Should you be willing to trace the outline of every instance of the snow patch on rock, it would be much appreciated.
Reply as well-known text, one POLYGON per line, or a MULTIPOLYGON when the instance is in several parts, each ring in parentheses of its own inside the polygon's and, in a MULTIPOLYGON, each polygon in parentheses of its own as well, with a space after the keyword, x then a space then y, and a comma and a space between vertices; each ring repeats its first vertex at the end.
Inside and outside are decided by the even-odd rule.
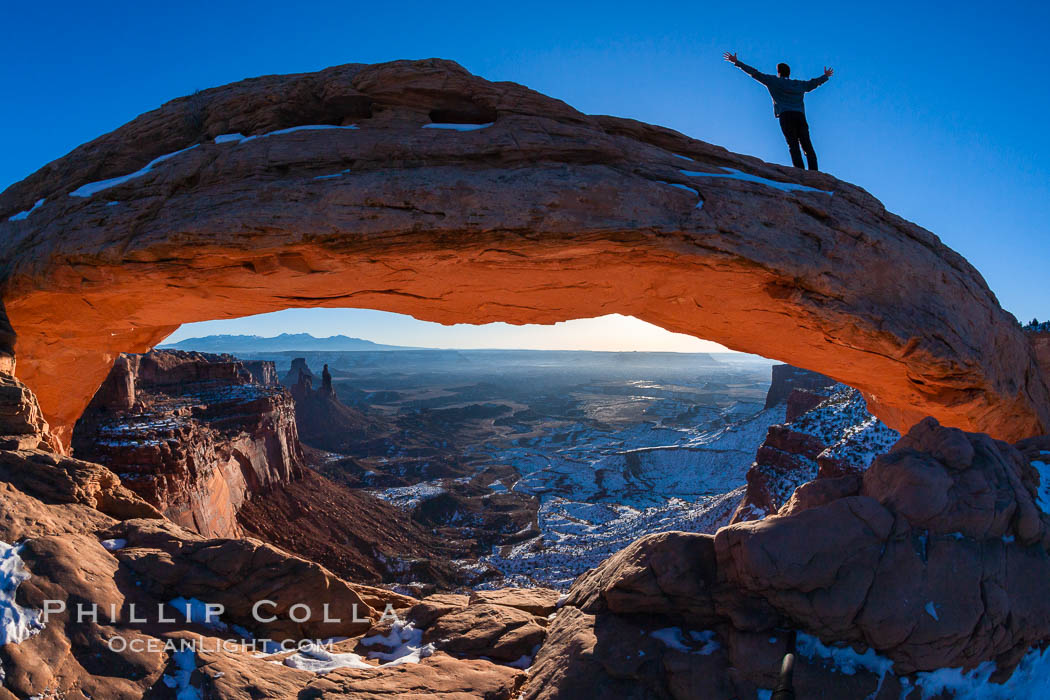
MULTIPOLYGON (((1012 700, 1050 697, 1050 647, 1044 649, 1032 648, 1023 658, 1010 677, 1002 684, 990 681, 997 668, 994 661, 985 661, 969 671, 958 668, 945 668, 915 673, 913 677, 901 677, 902 690, 901 697, 909 696, 913 689, 919 690, 922 700, 947 696, 957 700, 1012 700)), ((829 647, 813 636, 799 632, 797 639, 798 653, 810 659, 822 659, 830 663, 833 669, 846 675, 853 675, 860 669, 867 670, 880 678, 880 685, 886 674, 893 672, 893 661, 879 655, 871 648, 861 654, 848 647, 829 647)))
POLYGON ((83 185, 70 193, 70 196, 85 198, 107 189, 111 188, 147 174, 153 170, 159 164, 197 147, 197 144, 156 158, 141 169, 133 173, 83 185))
POLYGON ((1037 460, 1035 460, 1029 463, 1038 473, 1040 478, 1037 496, 1037 504, 1043 513, 1050 514, 1050 463, 1037 460))
POLYGON ((35 203, 31 209, 20 212, 8 218, 8 221, 18 221, 27 219, 34 211, 44 204, 46 200, 45 198, 41 198, 35 203))
POLYGON ((683 652, 700 655, 710 655, 720 647, 713 630, 683 632, 682 628, 670 627, 652 631, 650 635, 659 640, 672 649, 683 652))
POLYGON ((196 653, 191 649, 184 649, 179 651, 175 651, 172 655, 175 666, 175 675, 163 675, 163 681, 166 686, 174 690, 176 700, 201 700, 203 696, 200 689, 191 685, 190 681, 192 674, 196 669, 196 653))
POLYGON ((733 168, 721 167, 727 174, 680 170, 681 174, 691 177, 705 177, 734 179, 758 183, 786 192, 797 191, 817 192, 832 195, 834 192, 821 190, 811 187, 792 183, 777 181, 743 172, 733 168))
POLYGON ((430 123, 423 125, 423 129, 441 129, 459 131, 461 132, 479 130, 492 126, 495 122, 490 122, 482 124, 462 123, 430 123))
POLYGON ((360 128, 354 124, 344 126, 336 125, 318 124, 320 125, 303 125, 281 129, 265 133, 248 136, 238 133, 230 133, 217 136, 214 140, 215 144, 234 143, 244 143, 259 139, 280 135, 305 131, 328 130, 338 129, 347 130, 356 130, 360 128))
POLYGON ((379 664, 368 663, 361 655, 352 652, 342 653, 332 652, 323 645, 314 645, 302 649, 296 654, 283 660, 287 666, 320 674, 325 674, 340 668, 371 670, 411 663, 416 664, 435 652, 434 644, 422 644, 422 631, 415 628, 413 623, 395 622, 388 634, 378 634, 360 639, 359 644, 363 646, 382 646, 392 648, 390 652, 376 651, 368 651, 369 659, 376 659, 386 662, 379 664))
POLYGON ((879 655, 871 648, 860 654, 850 647, 827 646, 819 639, 806 633, 798 632, 796 645, 799 654, 810 659, 820 658, 830 662, 836 670, 846 675, 854 675, 858 669, 866 670, 882 678, 887 672, 892 672, 893 661, 879 655))
POLYGON ((0 627, 0 645, 11 643, 18 645, 44 628, 41 611, 24 607, 16 603, 16 593, 19 586, 31 577, 20 556, 22 546, 0 542, 0 627))

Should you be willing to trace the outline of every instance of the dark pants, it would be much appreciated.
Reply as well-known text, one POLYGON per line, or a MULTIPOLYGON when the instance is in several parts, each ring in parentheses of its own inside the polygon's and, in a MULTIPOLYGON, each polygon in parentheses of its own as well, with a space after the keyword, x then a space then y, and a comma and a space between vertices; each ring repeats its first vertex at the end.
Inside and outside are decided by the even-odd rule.
POLYGON ((818 170, 817 157, 810 139, 808 124, 804 113, 796 111, 784 111, 779 118, 781 128, 790 150, 793 166, 797 168, 804 168, 800 149, 805 152, 809 170, 818 170))

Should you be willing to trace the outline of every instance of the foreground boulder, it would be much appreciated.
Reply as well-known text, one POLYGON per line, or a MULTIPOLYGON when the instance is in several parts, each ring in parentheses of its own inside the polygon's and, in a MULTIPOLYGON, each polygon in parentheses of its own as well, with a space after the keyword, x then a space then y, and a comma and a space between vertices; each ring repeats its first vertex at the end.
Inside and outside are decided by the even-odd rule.
POLYGON ((557 590, 542 588, 507 588, 494 590, 481 590, 472 592, 469 599, 470 604, 481 603, 486 603, 514 608, 524 611, 533 615, 545 617, 551 614, 557 609, 561 595, 557 590))
POLYGON ((386 700, 392 698, 429 698, 455 700, 512 700, 524 680, 523 672, 482 661, 463 661, 438 653, 425 663, 397 666, 376 672, 364 670, 348 670, 330 674, 311 682, 297 697, 306 700, 332 700, 350 698, 357 700, 386 700))
POLYGON ((527 687, 527 697, 566 697, 555 682, 618 686, 629 676, 634 697, 695 697, 681 692, 682 671, 721 678, 724 685, 708 687, 700 697, 753 697, 758 688, 773 688, 790 629, 798 631, 801 659, 796 688, 830 697, 928 697, 934 679, 915 673, 946 668, 998 667, 994 679, 1006 681, 1022 659, 1041 659, 1038 650, 1050 640, 1050 600, 1044 590, 1050 576, 1050 517, 1043 509, 1050 505, 1050 438, 1027 439, 1015 447, 982 435, 944 428, 929 418, 913 428, 890 452, 877 458, 866 472, 818 480, 800 487, 777 515, 724 527, 715 534, 661 533, 642 538, 576 581, 550 629, 527 687), (603 653, 601 628, 630 623, 646 634, 668 641, 665 650, 634 666, 603 653), (702 654, 695 649, 708 640, 726 650, 721 656, 712 645, 702 654), (669 661, 670 651, 690 653, 682 659, 669 661))
POLYGON ((3 673, 0 698, 49 697, 136 700, 146 697, 183 697, 236 698, 437 697, 486 700, 510 700, 524 682, 525 673, 507 663, 535 650, 545 636, 545 620, 513 607, 469 603, 468 596, 458 596, 417 630, 410 624, 376 626, 380 613, 390 609, 402 622, 420 601, 384 589, 345 582, 319 566, 251 539, 208 539, 164 519, 155 508, 119 485, 119 479, 103 467, 36 450, 0 451, 0 526, 5 572, 15 572, 3 592, 17 623, 4 628, 0 651, 3 673), (488 619, 492 610, 503 624, 490 626, 489 644, 463 644, 464 639, 478 640, 473 624, 446 623, 432 645, 423 641, 424 631, 447 613, 460 612, 470 620, 488 619), (329 652, 317 652, 317 656, 254 646, 260 639, 308 639, 350 636, 329 652), (252 600, 274 601, 265 611, 278 618, 271 622, 258 622, 251 614, 252 600), (290 619, 290 607, 298 602, 313 606, 311 617, 302 623, 290 619), (195 616, 203 603, 224 605, 221 618, 208 620, 195 616), (322 602, 344 620, 327 624, 319 615, 322 602), (396 638, 393 647, 378 644, 367 636, 396 638), (303 670, 304 661, 314 662, 327 658, 319 670, 303 670), (196 650, 178 651, 182 642, 197 643, 196 650), (42 611, 58 604, 63 608, 42 618, 42 611), (454 657, 437 647, 458 647, 454 657), (188 603, 194 612, 188 621, 183 611, 188 603), (350 618, 353 605, 364 623, 350 618), (516 656, 502 663, 484 658, 516 656), (77 607, 96 612, 81 617, 77 607))
POLYGON ((903 431, 928 414, 947 424, 1012 440, 1050 431, 1050 399, 1027 339, 972 266, 932 234, 891 214, 867 192, 829 176, 772 165, 654 126, 615 117, 591 116, 516 84, 489 82, 446 60, 341 65, 317 73, 255 78, 176 99, 59 159, 0 194, 0 233, 6 242, 0 291, 15 339, 19 377, 36 393, 59 442, 68 446, 71 429, 120 352, 147 350, 184 322, 261 313, 296 306, 369 307, 445 323, 547 323, 616 312, 824 373, 863 391, 874 413, 890 427, 903 431))
POLYGON ((424 636, 424 641, 434 642, 442 649, 452 654, 473 657, 485 657, 506 662, 529 661, 546 635, 546 620, 537 621, 535 616, 520 610, 500 605, 478 603, 443 615, 433 623, 424 636))
MULTIPOLYGON (((122 540, 125 544, 115 553, 118 559, 143 580, 143 588, 161 600, 192 599, 223 605, 226 619, 247 629, 259 637, 266 636, 276 640, 351 636, 368 631, 379 615, 355 588, 316 564, 289 555, 271 546, 249 539, 208 539, 197 537, 166 522, 127 520, 103 533, 107 539, 122 540), (264 600, 269 601, 262 616, 274 618, 272 622, 260 623, 253 615, 253 605, 264 600), (292 619, 301 613, 290 609, 299 604, 308 606, 308 617, 304 622, 292 619), (322 603, 329 604, 332 617, 340 622, 326 623, 322 603)), ((391 600, 398 602, 400 597, 391 593, 391 600)))

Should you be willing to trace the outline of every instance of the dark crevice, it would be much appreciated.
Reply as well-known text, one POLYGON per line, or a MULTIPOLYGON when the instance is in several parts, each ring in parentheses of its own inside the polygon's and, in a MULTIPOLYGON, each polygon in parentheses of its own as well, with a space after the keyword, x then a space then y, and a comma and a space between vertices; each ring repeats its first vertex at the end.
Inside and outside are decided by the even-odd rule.
POLYGON ((493 109, 470 103, 453 107, 434 109, 429 112, 429 117, 432 123, 477 124, 486 124, 494 122, 497 117, 497 112, 493 109))

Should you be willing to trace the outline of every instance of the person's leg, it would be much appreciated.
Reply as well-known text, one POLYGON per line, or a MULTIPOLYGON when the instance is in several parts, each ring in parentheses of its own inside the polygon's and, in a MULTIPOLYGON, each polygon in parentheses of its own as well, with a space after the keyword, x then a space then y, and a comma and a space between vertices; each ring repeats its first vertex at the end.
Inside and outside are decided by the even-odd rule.
MULTIPOLYGON (((805 153, 809 170, 818 171, 817 157, 810 138, 808 123, 804 114, 800 113, 801 117, 799 125, 798 136, 802 149, 805 153)), ((795 167, 801 167, 800 163, 799 165, 795 167)))
POLYGON ((792 161, 794 167, 799 168, 803 168, 804 166, 799 144, 798 117, 803 115, 797 112, 789 111, 781 114, 779 119, 782 132, 788 145, 792 161))

